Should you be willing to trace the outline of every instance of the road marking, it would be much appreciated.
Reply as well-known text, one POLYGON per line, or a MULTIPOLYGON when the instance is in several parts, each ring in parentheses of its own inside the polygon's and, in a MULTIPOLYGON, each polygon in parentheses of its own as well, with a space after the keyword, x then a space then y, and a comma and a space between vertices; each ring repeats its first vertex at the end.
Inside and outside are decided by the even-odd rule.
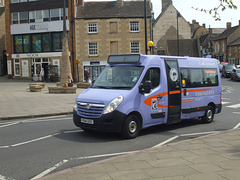
POLYGON ((83 130, 73 130, 71 131, 65 131, 62 133, 66 134, 79 132, 83 132, 83 130))
POLYGON ((235 114, 240 114, 240 112, 232 112, 235 114))
POLYGON ((58 163, 52 167, 48 169, 36 176, 31 179, 32 180, 38 179, 48 174, 59 167, 68 162, 68 160, 64 160, 58 163))
POLYGON ((60 134, 61 133, 57 133, 50 135, 46 136, 31 140, 19 143, 12 145, 11 146, 11 147, 15 147, 27 144, 38 141, 52 137, 60 134))
POLYGON ((16 123, 11 123, 0 126, 0 128, 2 128, 15 125, 20 123, 18 122, 14 122, 16 123))
POLYGON ((237 104, 228 106, 226 107, 237 109, 235 108, 240 108, 240 104, 237 104))
POLYGON ((219 132, 217 131, 209 131, 211 132, 205 132, 195 133, 183 134, 179 136, 181 137, 189 136, 200 135, 213 134, 219 132))
POLYGON ((15 179, 11 178, 0 175, 0 180, 13 180, 15 179))
POLYGON ((240 123, 239 123, 232 129, 238 129, 240 127, 240 123))
POLYGON ((227 104, 231 102, 229 102, 222 102, 222 104, 227 104))
POLYGON ((156 148, 164 145, 178 138, 179 137, 181 136, 175 136, 167 140, 152 147, 152 148, 156 148))
POLYGON ((90 159, 94 158, 107 157, 116 156, 128 154, 135 153, 141 151, 141 150, 137 151, 133 151, 125 152, 115 153, 107 154, 97 155, 91 156, 81 157, 75 158, 71 158, 71 160, 75 160, 90 159))
MULTIPOLYGON (((5 149, 11 147, 9 146, 0 146, 0 149, 5 149)), ((1 179, 0 178, 0 180, 1 180, 1 179)))

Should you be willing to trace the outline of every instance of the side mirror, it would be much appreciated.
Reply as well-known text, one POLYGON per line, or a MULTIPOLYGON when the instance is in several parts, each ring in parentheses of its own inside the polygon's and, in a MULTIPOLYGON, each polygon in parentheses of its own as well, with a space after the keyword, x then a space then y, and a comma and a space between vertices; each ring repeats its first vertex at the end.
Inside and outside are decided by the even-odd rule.
POLYGON ((145 82, 140 84, 139 89, 139 93, 143 94, 146 93, 150 93, 151 89, 152 89, 152 85, 151 81, 145 81, 145 82))

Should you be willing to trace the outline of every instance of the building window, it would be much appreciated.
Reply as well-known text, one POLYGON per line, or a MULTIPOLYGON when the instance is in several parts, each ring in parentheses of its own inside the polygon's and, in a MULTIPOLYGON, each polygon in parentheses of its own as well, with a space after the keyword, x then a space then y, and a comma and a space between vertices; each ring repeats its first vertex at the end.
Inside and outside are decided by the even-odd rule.
POLYGON ((36 16, 35 11, 30 11, 29 14, 29 21, 30 23, 34 23, 36 18, 36 16))
POLYGON ((88 23, 88 33, 97 33, 97 23, 88 23))
POLYGON ((223 42, 222 52, 225 52, 225 44, 223 42))
POLYGON ((60 10, 58 9, 51 9, 50 11, 51 21, 56 21, 60 20, 60 10))
POLYGON ((46 22, 50 20, 50 19, 49 16, 50 18, 49 14, 49 10, 43 10, 43 22, 46 22))
POLYGON ((14 39, 15 52, 18 53, 22 53, 23 52, 22 43, 23 45, 22 41, 23 43, 22 36, 15 36, 14 39))
POLYGON ((50 41, 51 43, 50 34, 44 34, 43 33, 42 38, 43 52, 50 52, 50 46, 51 44, 50 41))
POLYGON ((238 52, 240 55, 240 47, 238 47, 238 52))
POLYGON ((133 41, 133 43, 132 41, 130 45, 131 47, 131 53, 139 53, 140 51, 140 42, 138 41, 133 41))
POLYGON ((110 29, 110 33, 117 33, 118 31, 117 26, 117 22, 111 22, 109 23, 110 29))
POLYGON ((96 42, 89 42, 88 44, 89 56, 98 56, 98 43, 96 42))
POLYGON ((23 35, 23 52, 28 53, 30 52, 30 44, 29 35, 23 35))
POLYGON ((130 32, 139 32, 139 22, 130 22, 130 32))
POLYGON ((41 52, 41 35, 39 34, 35 35, 32 35, 32 52, 36 53, 37 52, 41 52))
MULTIPOLYGON (((68 19, 68 8, 65 8, 65 11, 66 19, 68 19)), ((63 20, 63 7, 61 10, 61 20, 63 20)))
POLYGON ((62 40, 61 42, 62 38, 62 33, 53 33, 53 42, 52 40, 53 44, 53 51, 55 52, 62 51, 62 40))
POLYGON ((18 20, 18 13, 12 13, 12 24, 18 24, 19 23, 18 20))
POLYGON ((28 23, 28 12, 20 12, 19 15, 20 24, 24 23, 28 23))
POLYGON ((16 76, 20 76, 20 60, 19 59, 15 59, 14 62, 14 75, 16 76))

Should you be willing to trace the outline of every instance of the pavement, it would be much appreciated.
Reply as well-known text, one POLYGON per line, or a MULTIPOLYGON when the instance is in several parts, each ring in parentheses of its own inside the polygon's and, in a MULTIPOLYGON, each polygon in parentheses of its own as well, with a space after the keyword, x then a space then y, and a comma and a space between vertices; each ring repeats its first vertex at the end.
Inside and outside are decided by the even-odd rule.
MULTIPOLYGON (((100 161, 81 166, 68 169, 45 176, 39 179, 46 180, 122 180, 173 180, 240 180, 240 128, 236 129, 218 132, 192 139, 179 142, 166 142, 152 148, 128 153, 116 156, 100 161)), ((46 83, 46 87, 40 92, 30 92, 29 85, 30 81, 26 81, 10 79, 4 76, 0 76, 0 121, 9 120, 17 118, 34 117, 46 115, 54 115, 71 113, 77 94, 82 92, 84 89, 78 89, 76 94, 55 94, 49 93, 47 87, 56 86, 56 83, 46 83)))

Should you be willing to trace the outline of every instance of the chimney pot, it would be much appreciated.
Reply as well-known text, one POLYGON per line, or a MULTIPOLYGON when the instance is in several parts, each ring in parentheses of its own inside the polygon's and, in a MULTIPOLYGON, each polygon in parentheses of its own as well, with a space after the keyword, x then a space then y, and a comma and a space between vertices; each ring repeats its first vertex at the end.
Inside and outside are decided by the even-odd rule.
POLYGON ((231 28, 231 22, 227 22, 226 25, 227 30, 228 29, 231 28))

